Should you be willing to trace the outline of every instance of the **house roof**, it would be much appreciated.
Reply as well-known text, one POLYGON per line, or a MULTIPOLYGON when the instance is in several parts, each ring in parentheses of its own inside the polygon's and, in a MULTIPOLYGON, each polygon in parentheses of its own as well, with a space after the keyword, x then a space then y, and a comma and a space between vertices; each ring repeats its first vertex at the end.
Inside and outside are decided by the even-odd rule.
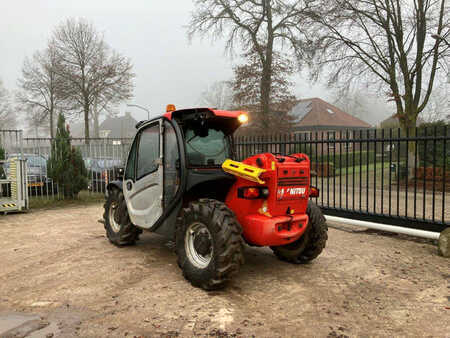
POLYGON ((124 116, 116 117, 108 117, 101 123, 99 127, 100 133, 104 132, 104 135, 100 135, 101 137, 116 138, 126 138, 133 137, 136 131, 135 127, 137 122, 131 115, 128 111, 124 116))
POLYGON ((295 126, 300 127, 336 127, 343 128, 341 127, 354 128, 369 128, 372 126, 366 122, 351 115, 345 112, 333 105, 319 98, 309 98, 307 99, 299 100, 298 104, 290 111, 290 114, 296 118, 296 122, 295 126))

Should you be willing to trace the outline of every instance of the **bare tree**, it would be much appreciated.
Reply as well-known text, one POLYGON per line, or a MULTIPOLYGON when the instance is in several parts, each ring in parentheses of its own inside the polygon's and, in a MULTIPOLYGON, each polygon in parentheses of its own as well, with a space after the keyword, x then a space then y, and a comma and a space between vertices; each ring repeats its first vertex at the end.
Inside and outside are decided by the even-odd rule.
POLYGON ((232 95, 231 85, 229 81, 218 81, 210 85, 206 90, 202 92, 199 102, 202 105, 213 108, 226 109, 231 109, 233 105, 233 100, 232 95))
POLYGON ((289 112, 298 100, 292 91, 294 84, 290 79, 295 71, 294 63, 287 56, 277 52, 273 53, 273 62, 272 66, 273 74, 271 78, 269 105, 269 114, 261 113, 259 102, 262 96, 260 82, 263 70, 256 53, 252 52, 248 52, 244 56, 246 60, 244 64, 234 67, 234 77, 231 82, 233 93, 233 103, 240 109, 244 109, 251 112, 252 122, 254 129, 259 129, 267 131, 267 127, 279 130, 288 130, 291 126, 293 121, 288 115, 289 112))
POLYGON ((33 112, 28 112, 26 120, 26 126, 28 127, 26 132, 28 135, 32 135, 34 137, 48 137, 49 134, 50 136, 50 128, 47 119, 42 119, 42 117, 39 113, 33 112))
MULTIPOLYGON (((444 0, 327 0, 328 12, 315 17, 319 27, 312 27, 318 31, 325 30, 325 36, 322 42, 325 47, 318 56, 318 66, 315 70, 316 77, 325 66, 329 73, 328 84, 343 84, 347 86, 360 82, 365 82, 369 85, 377 84, 396 105, 396 116, 403 130, 409 130, 414 135, 418 117, 429 101, 440 62, 444 65, 443 58, 450 48, 440 39, 432 39, 433 34, 446 38, 450 35, 449 9, 444 0)), ((415 142, 409 144, 408 167, 412 178, 416 159, 415 142)))
POLYGON ((430 123, 447 120, 450 113, 450 100, 449 96, 450 88, 450 83, 448 84, 442 82, 438 84, 437 83, 431 95, 428 103, 426 107, 423 112, 423 120, 430 123))
MULTIPOLYGON (((132 97, 134 75, 132 71, 132 65, 129 59, 112 50, 105 42, 102 35, 98 33, 91 23, 82 19, 68 19, 56 28, 49 45, 55 49, 60 65, 57 72, 64 79, 67 89, 66 93, 68 98, 78 109, 83 115, 85 127, 85 139, 88 144, 90 135, 89 121, 93 113, 95 103, 99 104, 106 109, 132 97)), ((94 114, 98 114, 99 105, 94 114)))
POLYGON ((33 127, 40 126, 46 121, 48 122, 48 128, 52 139, 54 136, 57 110, 63 108, 64 93, 64 83, 61 77, 57 75, 56 70, 58 66, 58 59, 55 52, 52 48, 46 48, 43 52, 38 51, 33 55, 31 59, 26 58, 23 65, 21 78, 18 80, 19 90, 16 95, 17 100, 23 109, 28 112, 28 117, 33 127))
POLYGON ((12 107, 11 98, 9 93, 5 87, 4 88, 3 83, 0 79, 0 129, 11 129, 16 127, 16 116, 12 107))
POLYGON ((346 91, 338 90, 335 94, 334 105, 335 105, 347 113, 360 119, 372 125, 376 125, 385 119, 393 115, 392 110, 392 103, 388 103, 377 96, 371 93, 370 94, 366 88, 352 88, 352 90, 346 91))
POLYGON ((449 9, 444 0, 331 0, 326 2, 330 11, 322 15, 318 15, 315 20, 319 25, 313 28, 319 31, 324 30, 326 35, 322 41, 325 47, 322 53, 317 54, 318 67, 313 70, 316 77, 323 68, 328 74, 328 84, 333 85, 339 84, 349 86, 365 82, 370 86, 378 84, 396 106, 396 116, 404 129, 416 126, 417 117, 425 109, 433 89, 433 84, 443 56, 450 49, 439 39, 432 39, 433 33, 446 38, 450 35, 449 9))
POLYGON ((248 52, 255 51, 257 59, 260 64, 261 72, 259 81, 260 91, 260 111, 264 114, 268 115, 270 111, 270 105, 273 70, 273 58, 274 52, 283 48, 288 49, 299 61, 303 59, 306 53, 316 50, 312 38, 306 35, 302 25, 306 25, 311 13, 319 9, 315 7, 315 1, 307 0, 290 1, 285 0, 194 0, 195 7, 189 27, 189 36, 191 37, 197 34, 204 36, 211 36, 214 40, 226 36, 226 49, 231 53, 236 45, 248 52))
POLYGON ((114 108, 114 104, 110 101, 106 101, 110 98, 100 96, 94 99, 93 106, 91 110, 91 118, 93 119, 94 137, 100 137, 99 132, 100 123, 99 123, 101 115, 104 114, 110 117, 117 117, 118 112, 114 108))

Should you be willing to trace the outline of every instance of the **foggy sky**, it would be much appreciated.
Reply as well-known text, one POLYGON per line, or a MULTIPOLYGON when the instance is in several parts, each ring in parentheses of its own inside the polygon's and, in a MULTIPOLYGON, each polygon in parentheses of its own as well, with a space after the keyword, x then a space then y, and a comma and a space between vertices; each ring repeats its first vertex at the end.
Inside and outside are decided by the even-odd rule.
MULTIPOLYGON (((232 60, 223 54, 224 46, 223 40, 212 44, 210 40, 195 38, 191 44, 188 40, 185 27, 189 20, 193 5, 191 0, 121 0, 0 0, 0 76, 8 90, 14 90, 16 85, 25 56, 30 56, 36 51, 44 48, 55 26, 70 17, 83 17, 91 21, 98 30, 104 34, 105 40, 111 47, 132 60, 136 76, 134 98, 128 102, 151 108, 152 115, 159 115, 168 103, 174 103, 178 108, 197 106, 201 92, 209 85, 216 81, 227 80, 232 76, 232 60)), ((319 96, 328 100, 331 96, 320 85, 310 86, 307 81, 297 76, 293 79, 297 82, 296 95, 300 98, 319 96)), ((126 108, 123 104, 120 108, 121 115, 128 109, 137 120, 145 118, 147 113, 135 108, 126 108)))

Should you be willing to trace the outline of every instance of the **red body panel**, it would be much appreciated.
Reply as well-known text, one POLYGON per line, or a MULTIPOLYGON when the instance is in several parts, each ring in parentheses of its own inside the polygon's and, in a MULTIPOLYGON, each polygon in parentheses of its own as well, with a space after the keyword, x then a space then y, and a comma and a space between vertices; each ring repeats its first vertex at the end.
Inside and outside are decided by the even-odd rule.
POLYGON ((251 215, 244 216, 241 222, 243 229, 243 235, 247 242, 259 246, 276 246, 285 245, 299 239, 306 229, 308 221, 308 216, 305 214, 296 214, 289 216, 282 216, 270 217, 259 214, 249 214, 251 215))
POLYGON ((264 153, 247 158, 243 163, 267 170, 259 177, 266 183, 259 185, 268 188, 269 192, 268 198, 252 199, 238 198, 238 189, 242 187, 258 186, 258 184, 239 177, 228 193, 226 200, 227 206, 233 210, 243 229, 244 238, 251 244, 263 246, 275 246, 288 244, 298 239, 305 232, 308 221, 308 217, 306 213, 309 195, 310 169, 310 160, 305 154, 296 154, 289 156, 275 156, 269 153, 264 153), (296 162, 296 158, 302 158, 302 162, 296 162))
MULTIPOLYGON (((220 110, 216 110, 209 108, 194 108, 197 110, 207 110, 212 112, 215 116, 224 117, 234 118, 238 118, 239 115, 243 114, 247 114, 247 112, 241 111, 232 111, 220 110)), ((163 116, 170 120, 172 119, 172 114, 175 112, 181 112, 184 110, 188 111, 192 111, 192 109, 183 109, 179 110, 166 112, 163 116)))

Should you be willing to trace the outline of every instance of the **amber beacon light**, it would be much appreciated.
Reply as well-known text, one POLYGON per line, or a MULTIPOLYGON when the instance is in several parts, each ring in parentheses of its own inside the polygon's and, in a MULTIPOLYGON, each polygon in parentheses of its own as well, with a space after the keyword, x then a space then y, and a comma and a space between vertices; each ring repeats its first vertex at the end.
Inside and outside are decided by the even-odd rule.
POLYGON ((240 114, 238 117, 238 121, 242 124, 248 122, 248 115, 246 114, 240 114))
POLYGON ((171 112, 176 110, 176 108, 174 104, 168 104, 166 107, 166 112, 171 112))

